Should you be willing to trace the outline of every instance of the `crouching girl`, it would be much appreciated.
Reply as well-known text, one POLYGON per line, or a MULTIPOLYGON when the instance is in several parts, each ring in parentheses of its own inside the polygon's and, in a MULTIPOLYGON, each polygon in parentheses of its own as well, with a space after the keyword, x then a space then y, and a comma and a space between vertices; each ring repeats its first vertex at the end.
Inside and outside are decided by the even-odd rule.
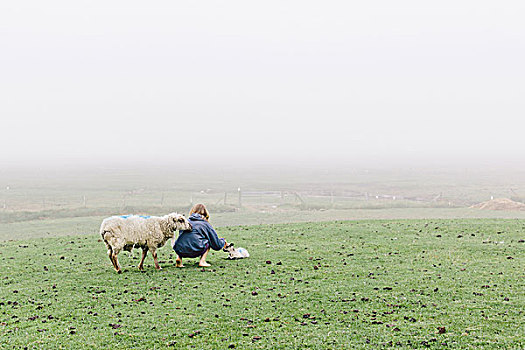
POLYGON ((217 250, 221 250, 226 246, 226 242, 224 238, 219 238, 216 232, 208 221, 209 217, 209 213, 206 207, 202 204, 196 204, 191 210, 188 220, 192 226, 191 230, 180 231, 179 235, 173 246, 177 255, 176 264, 177 267, 183 267, 182 258, 193 258, 200 257, 199 266, 204 267, 211 266, 205 261, 210 249, 217 250))

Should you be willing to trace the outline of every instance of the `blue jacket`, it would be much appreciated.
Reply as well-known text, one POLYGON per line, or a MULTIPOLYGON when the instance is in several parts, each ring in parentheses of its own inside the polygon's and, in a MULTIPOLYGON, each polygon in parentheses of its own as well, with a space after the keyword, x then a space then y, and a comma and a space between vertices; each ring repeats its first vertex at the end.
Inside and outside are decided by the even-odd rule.
POLYGON ((203 218, 200 214, 193 213, 188 219, 192 226, 192 230, 179 231, 179 236, 176 241, 173 248, 178 255, 182 257, 196 257, 201 255, 209 248, 216 250, 221 250, 225 244, 225 238, 219 238, 216 232, 208 221, 203 218))

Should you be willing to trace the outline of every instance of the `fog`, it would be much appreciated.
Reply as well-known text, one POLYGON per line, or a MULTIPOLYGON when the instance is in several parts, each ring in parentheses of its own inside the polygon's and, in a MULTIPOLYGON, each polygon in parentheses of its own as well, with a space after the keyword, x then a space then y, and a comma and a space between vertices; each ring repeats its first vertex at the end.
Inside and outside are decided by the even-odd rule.
POLYGON ((435 3, 417 1, 331 2, 285 1, 246 2, 98 1, 6 1, 0 3, 0 114, 1 118, 0 157, 3 167, 66 164, 210 164, 236 168, 244 165, 301 164, 305 166, 340 165, 417 164, 435 162, 442 165, 499 164, 511 167, 520 165, 525 147, 524 128, 525 62, 525 3, 518 1, 442 1, 435 3))

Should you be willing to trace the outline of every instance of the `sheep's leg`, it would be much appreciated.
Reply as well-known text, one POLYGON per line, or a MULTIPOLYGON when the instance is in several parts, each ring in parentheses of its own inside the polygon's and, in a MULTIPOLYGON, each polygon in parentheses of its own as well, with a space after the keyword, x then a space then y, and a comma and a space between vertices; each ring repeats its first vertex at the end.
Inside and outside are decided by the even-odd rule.
POLYGON ((158 262, 157 253, 155 249, 153 249, 152 248, 151 253, 154 259, 155 267, 158 270, 162 269, 161 268, 158 262))
POLYGON ((117 255, 118 254, 114 253, 112 255, 115 267, 116 270, 118 274, 122 273, 122 271, 119 265, 118 258, 117 259, 117 255))
POLYGON ((148 247, 142 247, 142 255, 141 260, 138 266, 138 269, 142 271, 144 270, 143 265, 145 259, 148 251, 148 247))
POLYGON ((118 271, 117 265, 116 265, 114 260, 113 257, 113 253, 111 248, 109 248, 108 251, 108 256, 112 264, 115 269, 116 270, 118 271))

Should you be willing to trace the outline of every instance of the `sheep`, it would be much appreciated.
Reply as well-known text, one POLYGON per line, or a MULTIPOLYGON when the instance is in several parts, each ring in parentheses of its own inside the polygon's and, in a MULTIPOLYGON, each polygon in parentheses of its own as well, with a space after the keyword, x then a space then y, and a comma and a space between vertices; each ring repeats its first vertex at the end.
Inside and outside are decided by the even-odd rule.
POLYGON ((173 237, 176 230, 191 230, 191 225, 184 216, 176 213, 172 213, 161 217, 155 216, 142 216, 132 215, 114 216, 104 219, 101 224, 100 233, 107 248, 108 256, 118 274, 122 272, 117 257, 121 250, 125 250, 129 252, 134 248, 142 248, 142 257, 138 266, 139 270, 143 271, 143 263, 147 254, 148 250, 151 251, 156 269, 160 270, 161 268, 158 262, 156 249, 162 247, 168 239, 173 237))
POLYGON ((234 243, 229 244, 223 248, 223 251, 228 252, 229 254, 227 259, 238 259, 247 258, 250 256, 248 252, 245 248, 235 248, 233 247, 234 243))

